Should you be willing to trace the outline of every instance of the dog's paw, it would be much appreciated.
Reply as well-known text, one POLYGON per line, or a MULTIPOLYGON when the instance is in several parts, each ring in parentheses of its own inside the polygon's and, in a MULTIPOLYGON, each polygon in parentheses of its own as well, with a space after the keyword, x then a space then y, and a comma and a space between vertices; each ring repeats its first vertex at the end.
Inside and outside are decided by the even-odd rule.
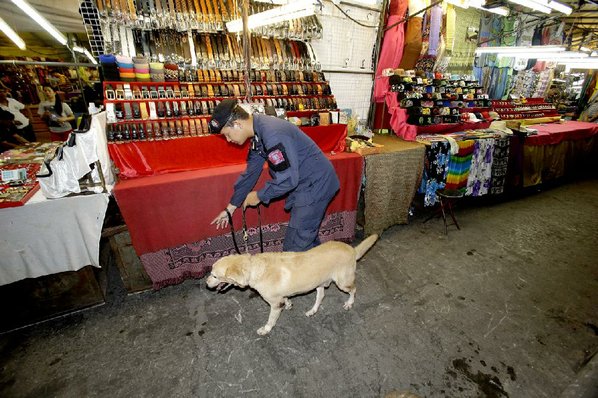
POLYGON ((346 310, 348 310, 352 308, 352 304, 354 303, 346 302, 345 301, 343 308, 346 310))
POLYGON ((286 310, 290 310, 292 307, 292 303, 289 299, 285 299, 285 308, 286 310))
POLYGON ((313 309, 311 309, 304 314, 308 317, 310 317, 316 314, 317 310, 312 308, 313 309))
POLYGON ((267 334, 271 331, 271 327, 267 325, 265 325, 257 330, 257 333, 262 336, 267 334))

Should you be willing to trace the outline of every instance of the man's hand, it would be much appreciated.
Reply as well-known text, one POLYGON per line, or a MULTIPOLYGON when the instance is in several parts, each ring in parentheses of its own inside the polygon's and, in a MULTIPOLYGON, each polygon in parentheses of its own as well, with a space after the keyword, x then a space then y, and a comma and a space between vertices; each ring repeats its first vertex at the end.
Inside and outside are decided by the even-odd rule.
POLYGON ((249 206, 252 207, 259 205, 261 202, 256 191, 251 191, 247 196, 243 204, 244 209, 249 206))
MULTIPOLYGON (((218 216, 210 223, 211 225, 216 224, 216 229, 222 228, 226 228, 228 225, 229 221, 227 212, 225 210, 218 214, 218 216)), ((227 208, 231 215, 233 214, 236 208, 236 207, 230 204, 227 207, 227 208)))

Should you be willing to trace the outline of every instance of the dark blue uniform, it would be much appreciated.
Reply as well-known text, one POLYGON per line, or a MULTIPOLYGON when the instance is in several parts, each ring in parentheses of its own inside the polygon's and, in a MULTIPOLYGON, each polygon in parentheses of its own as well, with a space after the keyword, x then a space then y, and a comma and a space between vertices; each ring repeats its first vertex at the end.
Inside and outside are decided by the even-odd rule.
POLYGON ((264 162, 268 161, 271 178, 258 193, 259 200, 266 204, 276 198, 288 193, 284 209, 291 210, 291 216, 283 247, 283 251, 305 251, 319 244, 318 231, 328 205, 340 187, 339 180, 331 163, 315 143, 297 127, 286 121, 271 116, 253 115, 253 127, 255 135, 252 140, 247 162, 247 168, 234 185, 234 193, 229 203, 240 207, 248 193, 252 190, 260 176, 264 162))

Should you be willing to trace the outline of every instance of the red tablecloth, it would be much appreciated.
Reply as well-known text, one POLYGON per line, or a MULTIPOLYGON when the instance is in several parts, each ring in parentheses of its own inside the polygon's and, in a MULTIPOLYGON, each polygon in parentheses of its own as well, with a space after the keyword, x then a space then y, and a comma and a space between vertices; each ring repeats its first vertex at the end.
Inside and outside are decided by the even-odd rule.
MULTIPOLYGON (((222 135, 211 135, 209 136, 180 138, 160 141, 140 141, 121 143, 112 143, 108 145, 110 156, 120 171, 120 178, 124 179, 157 175, 168 173, 203 169, 245 163, 248 143, 241 147, 227 143, 222 135)), ((300 127, 304 132, 313 139, 324 152, 344 152, 347 126, 343 124, 334 124, 329 126, 307 127, 300 127)))
POLYGON ((538 134, 526 138, 525 145, 537 146, 544 145, 554 145, 566 140, 578 140, 591 137, 598 133, 598 124, 594 123, 571 121, 567 121, 563 123, 555 123, 529 126, 538 130, 538 134))
MULTIPOLYGON (((166 174, 143 178, 122 180, 115 187, 114 194, 129 230, 133 245, 156 288, 181 281, 187 277, 201 277, 218 258, 233 252, 233 245, 229 230, 217 229, 210 223, 229 201, 233 191, 233 185, 246 164, 240 164, 207 169, 166 174)), ((357 204, 363 169, 363 158, 359 155, 345 152, 334 155, 328 155, 340 179, 341 189, 328 208, 327 215, 320 231, 322 241, 330 239, 351 241, 354 237, 357 204)), ((289 216, 284 210, 284 200, 277 200, 262 208, 261 222, 264 230, 267 250, 280 250, 289 216)), ((247 209, 247 225, 251 227, 252 251, 257 250, 257 213, 255 209, 247 209)), ((242 225, 240 208, 234 215, 235 230, 239 230, 242 225)), ((256 188, 260 188, 270 178, 265 167, 256 188)), ((239 246, 242 241, 238 233, 239 246)))

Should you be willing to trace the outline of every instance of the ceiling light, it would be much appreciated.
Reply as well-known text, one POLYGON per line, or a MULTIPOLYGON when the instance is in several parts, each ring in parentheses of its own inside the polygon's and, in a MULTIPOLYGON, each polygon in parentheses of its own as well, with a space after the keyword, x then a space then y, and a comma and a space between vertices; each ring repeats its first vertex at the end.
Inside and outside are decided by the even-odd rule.
POLYGON ((572 13, 573 9, 569 6, 558 2, 553 0, 533 0, 529 2, 531 2, 538 3, 543 6, 546 6, 556 11, 569 15, 572 13))
POLYGON ((508 16, 510 12, 508 8, 500 6, 498 7, 491 8, 479 7, 475 7, 474 5, 474 8, 478 8, 478 9, 492 13, 503 16, 508 16))
POLYGON ((536 53, 555 53, 564 51, 567 49, 563 46, 550 46, 515 46, 507 47, 509 46, 495 47, 488 46, 486 47, 480 47, 476 48, 475 52, 479 54, 488 53, 492 53, 503 54, 507 53, 512 54, 525 54, 532 55, 536 53))
MULTIPOLYGON (((283 6, 274 8, 266 11, 251 15, 248 18, 248 28, 251 29, 258 27, 282 22, 290 20, 309 16, 315 14, 315 7, 311 0, 299 0, 283 6)), ((226 23, 227 30, 232 33, 243 31, 243 24, 242 19, 237 19, 226 23)))
POLYGON ((541 12, 548 14, 550 14, 551 10, 552 9, 546 6, 530 0, 509 0, 509 2, 516 4, 541 12))
POLYGON ((59 31, 27 2, 24 0, 11 0, 16 5, 27 15, 31 18, 37 23, 59 42, 63 45, 67 45, 67 38, 59 31))
POLYGON ((92 55, 86 48, 78 46, 74 46, 72 49, 77 52, 81 53, 87 56, 88 59, 95 65, 97 65, 97 61, 95 59, 92 55))
POLYGON ((0 16, 0 29, 18 48, 25 51, 26 47, 25 43, 22 39, 0 16))

